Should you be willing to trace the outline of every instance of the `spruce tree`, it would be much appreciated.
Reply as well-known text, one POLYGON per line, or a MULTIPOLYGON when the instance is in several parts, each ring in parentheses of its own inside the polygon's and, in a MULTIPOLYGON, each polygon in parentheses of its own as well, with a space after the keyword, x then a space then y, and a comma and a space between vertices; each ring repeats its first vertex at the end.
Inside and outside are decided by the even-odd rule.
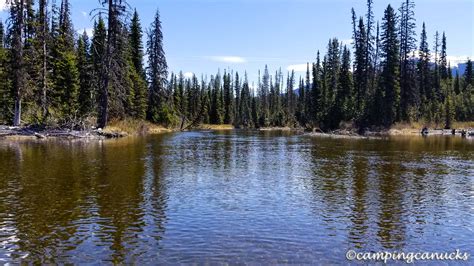
POLYGON ((96 109, 94 111, 99 115, 100 108, 99 104, 99 100, 104 98, 104 92, 101 88, 103 80, 104 72, 104 66, 106 59, 107 36, 107 32, 105 26, 105 22, 100 15, 98 19, 94 24, 94 28, 90 51, 92 64, 92 68, 91 89, 94 93, 96 109))
POLYGON ((424 22, 423 25, 419 50, 418 73, 418 80, 420 93, 424 101, 423 105, 426 104, 426 101, 433 99, 433 94, 431 86, 430 64, 430 60, 431 56, 427 39, 427 36, 425 24, 424 22))
POLYGON ((12 97, 10 85, 8 57, 7 51, 4 46, 4 27, 2 21, 0 21, 0 78, 1 82, 0 83, 0 122, 5 124, 10 122, 12 118, 10 114, 12 110, 12 101, 13 97, 12 97))
POLYGON ((93 71, 92 58, 91 60, 89 38, 85 30, 78 40, 77 49, 77 63, 79 74, 79 116, 84 117, 91 115, 95 109, 95 101, 94 99, 95 95, 92 76, 93 71))
POLYGON ((317 53, 317 57, 316 62, 313 66, 312 77, 312 94, 311 92, 312 100, 312 119, 315 124, 319 123, 320 119, 321 119, 322 105, 322 101, 321 80, 320 76, 321 72, 321 68, 320 55, 319 50, 317 53))
POLYGON ((168 125, 172 123, 174 119, 172 110, 169 104, 169 94, 166 89, 167 78, 168 74, 168 68, 163 47, 163 36, 161 27, 161 23, 159 11, 156 11, 155 17, 148 35, 147 49, 148 59, 149 98, 147 117, 150 121, 157 123, 161 123, 168 125))
POLYGON ((365 109, 366 99, 368 93, 367 89, 368 85, 367 80, 367 71, 368 73, 367 64, 367 53, 366 42, 367 36, 364 24, 362 17, 359 21, 358 28, 354 27, 354 45, 355 49, 354 68, 354 80, 356 100, 356 111, 359 117, 365 109))
POLYGON ((388 5, 387 9, 385 10, 382 24, 381 45, 381 51, 383 60, 382 65, 382 70, 379 87, 379 97, 381 97, 383 106, 381 120, 374 122, 388 127, 394 123, 397 117, 397 111, 399 107, 400 97, 399 72, 399 45, 397 33, 397 20, 395 12, 391 5, 388 5))
POLYGON ((464 75, 464 81, 465 87, 469 86, 470 85, 474 85, 474 84, 473 65, 471 59, 468 59, 467 64, 466 62, 466 67, 464 75))
POLYGON ((269 101, 270 81, 270 76, 269 72, 268 67, 266 64, 265 67, 264 73, 262 79, 262 83, 260 87, 259 97, 260 99, 260 115, 259 124, 265 127, 269 126, 270 122, 269 105, 270 105, 269 101))
POLYGON ((350 51, 345 45, 344 47, 341 62, 342 60, 341 70, 340 72, 335 106, 338 110, 337 115, 340 115, 334 120, 343 120, 347 121, 351 120, 354 116, 353 90, 353 86, 351 70, 350 62, 351 64, 350 51))
POLYGON ((77 68, 76 55, 74 44, 74 32, 72 22, 70 16, 70 5, 68 0, 63 0, 61 4, 61 9, 58 35, 54 37, 53 57, 54 55, 52 83, 53 81, 52 105, 57 114, 54 118, 63 126, 73 127, 77 125, 78 119, 78 104, 79 82, 79 73, 77 68))
POLYGON ((143 65, 143 55, 144 57, 142 38, 143 34, 138 13, 135 9, 131 22, 128 39, 130 48, 130 56, 129 71, 132 90, 133 100, 133 109, 131 112, 132 116, 139 119, 145 119, 147 107, 147 93, 146 76, 143 65))
POLYGON ((440 61, 439 65, 440 77, 442 80, 446 80, 447 79, 449 75, 448 70, 447 53, 447 49, 446 36, 444 32, 443 31, 442 40, 440 57, 440 61))
POLYGON ((24 55, 24 47, 23 36, 26 35, 25 18, 25 14, 27 9, 26 0, 10 0, 10 17, 9 19, 11 24, 10 29, 10 45, 12 53, 11 57, 12 79, 12 86, 14 102, 13 117, 13 126, 20 126, 22 121, 22 103, 25 92, 26 78, 26 73, 24 55))
POLYGON ((234 109, 233 104, 233 99, 234 97, 232 87, 232 78, 230 74, 231 73, 224 73, 223 81, 224 99, 224 124, 232 124, 234 115, 233 110, 234 109))
POLYGON ((416 76, 415 69, 411 66, 414 60, 411 56, 416 47, 416 35, 415 31, 416 23, 414 10, 415 6, 413 0, 405 0, 400 8, 401 17, 400 18, 400 87, 401 93, 399 118, 405 121, 409 119, 409 114, 411 109, 416 106, 419 98, 419 92, 416 86, 416 76))
POLYGON ((234 111, 234 115, 233 122, 234 126, 239 127, 241 124, 241 115, 242 117, 241 110, 241 91, 240 78, 238 72, 236 72, 235 76, 235 80, 233 84, 235 92, 235 98, 234 111))

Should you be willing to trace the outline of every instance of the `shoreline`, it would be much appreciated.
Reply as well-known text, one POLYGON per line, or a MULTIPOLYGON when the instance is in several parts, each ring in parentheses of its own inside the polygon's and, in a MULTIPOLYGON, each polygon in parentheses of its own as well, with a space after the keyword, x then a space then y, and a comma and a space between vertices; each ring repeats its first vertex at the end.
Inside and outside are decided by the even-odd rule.
MULTIPOLYGON (((121 121, 112 124, 103 130, 101 129, 79 130, 61 129, 36 129, 28 126, 22 127, 16 127, 0 125, 0 141, 5 140, 13 141, 18 140, 32 140, 58 139, 75 140, 96 140, 117 139, 121 138, 152 135, 176 132, 180 132, 180 130, 167 128, 146 122, 142 121, 121 121)), ((267 127, 254 130, 264 132, 297 132, 312 137, 325 137, 353 139, 383 138, 397 136, 422 136, 421 131, 411 128, 397 128, 378 130, 369 130, 362 134, 352 130, 347 130, 341 129, 328 132, 323 132, 319 131, 307 132, 300 128, 280 127, 267 127)), ((429 129, 427 136, 463 136, 462 130, 466 132, 465 137, 474 137, 474 129, 459 129, 453 135, 452 130, 442 129, 429 129)), ((238 130, 232 125, 219 125, 203 124, 187 131, 200 131, 204 130, 219 131, 227 131, 238 130)))

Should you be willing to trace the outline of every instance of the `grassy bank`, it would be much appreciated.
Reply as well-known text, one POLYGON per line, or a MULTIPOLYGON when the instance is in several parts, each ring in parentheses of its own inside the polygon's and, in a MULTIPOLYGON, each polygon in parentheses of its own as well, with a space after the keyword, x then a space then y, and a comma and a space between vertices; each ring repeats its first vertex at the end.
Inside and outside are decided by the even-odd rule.
POLYGON ((107 133, 117 134, 117 133, 128 136, 144 135, 149 134, 159 134, 163 133, 172 132, 176 130, 166 128, 162 126, 151 123, 150 122, 141 120, 125 119, 126 120, 111 121, 107 127, 103 131, 107 133))
POLYGON ((210 124, 202 124, 190 130, 232 130, 236 128, 233 125, 229 124, 216 125, 210 124))

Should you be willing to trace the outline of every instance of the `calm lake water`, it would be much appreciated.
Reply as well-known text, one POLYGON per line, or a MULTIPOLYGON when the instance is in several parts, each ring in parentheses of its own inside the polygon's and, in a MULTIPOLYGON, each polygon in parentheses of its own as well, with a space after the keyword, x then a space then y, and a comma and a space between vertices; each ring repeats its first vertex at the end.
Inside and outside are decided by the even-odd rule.
POLYGON ((459 249, 474 256, 474 140, 449 137, 418 137, 382 139, 341 139, 319 138, 281 133, 269 133, 229 131, 225 132, 189 132, 102 142, 38 141, 0 141, 0 262, 85 263, 138 263, 142 264, 173 263, 344 263, 346 251, 426 251, 451 252, 459 249))

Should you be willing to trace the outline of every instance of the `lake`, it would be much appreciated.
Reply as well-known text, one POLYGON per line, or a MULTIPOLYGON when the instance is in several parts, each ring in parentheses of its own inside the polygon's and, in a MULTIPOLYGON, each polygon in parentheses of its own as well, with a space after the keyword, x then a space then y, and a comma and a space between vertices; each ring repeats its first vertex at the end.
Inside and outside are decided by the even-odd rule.
POLYGON ((129 263, 152 264, 197 263, 265 264, 346 263, 346 251, 432 251, 451 252, 457 249, 474 255, 474 140, 451 136, 409 137, 396 137, 385 139, 341 139, 314 137, 281 132, 232 131, 214 132, 203 131, 168 134, 97 142, 56 140, 36 141, 0 141, 0 263, 129 263))

